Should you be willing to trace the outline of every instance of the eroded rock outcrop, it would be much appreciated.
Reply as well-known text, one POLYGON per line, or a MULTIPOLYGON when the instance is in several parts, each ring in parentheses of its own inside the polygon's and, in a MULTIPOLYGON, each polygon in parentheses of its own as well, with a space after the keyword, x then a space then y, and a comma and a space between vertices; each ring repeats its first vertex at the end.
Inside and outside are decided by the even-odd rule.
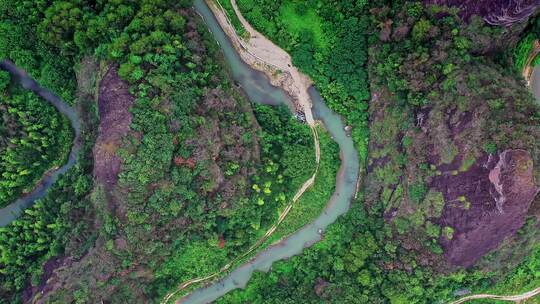
POLYGON ((525 20, 534 13, 540 4, 540 0, 428 0, 424 2, 431 4, 445 5, 459 8, 460 12, 459 11, 460 16, 466 20, 469 20, 472 15, 480 15, 488 24, 508 26, 521 21, 525 20))
MULTIPOLYGON (((540 157, 538 141, 540 134, 535 119, 538 109, 531 97, 518 80, 504 74, 494 65, 473 64, 455 71, 451 78, 453 82, 449 89, 443 90, 427 105, 408 112, 395 105, 399 98, 387 89, 373 86, 370 107, 370 154, 365 182, 365 205, 369 212, 381 215, 392 230, 392 239, 405 251, 414 255, 416 263, 444 272, 460 267, 478 266, 484 271, 493 271, 519 263, 520 259, 537 239, 538 186, 540 157), (481 258, 493 253, 490 262, 481 258), (470 81, 472 74, 478 82, 470 81), (523 228, 522 234, 516 232, 523 228)), ((412 269, 405 261, 393 261, 384 266, 390 269, 412 269)), ((406 77, 413 83, 420 73, 406 77)), ((406 71, 421 68, 410 66, 406 71)))
POLYGON ((485 155, 481 158, 465 172, 455 175, 442 175, 435 178, 432 183, 432 187, 443 193, 446 202, 439 223, 441 227, 452 227, 454 232, 451 238, 442 235, 439 241, 444 249, 446 259, 453 265, 466 267, 470 266, 485 254, 499 246, 505 238, 512 235, 523 226, 527 212, 539 189, 535 182, 533 174, 533 161, 529 152, 517 149, 515 150, 506 150, 495 156, 485 155), (464 207, 464 202, 470 205, 464 207))

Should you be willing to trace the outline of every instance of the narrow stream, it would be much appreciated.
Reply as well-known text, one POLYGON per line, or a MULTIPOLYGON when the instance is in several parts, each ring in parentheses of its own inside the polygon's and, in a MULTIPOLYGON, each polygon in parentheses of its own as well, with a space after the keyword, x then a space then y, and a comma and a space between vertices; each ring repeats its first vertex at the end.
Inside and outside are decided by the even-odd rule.
POLYGON ((80 121, 75 110, 64 102, 57 96, 50 91, 42 87, 24 71, 18 68, 15 64, 8 60, 0 61, 0 69, 4 70, 10 73, 12 77, 22 85, 26 89, 30 90, 53 105, 59 112, 68 118, 75 133, 74 143, 70 152, 68 160, 63 166, 51 172, 47 173, 31 192, 23 196, 4 208, 0 209, 0 227, 6 226, 17 218, 21 214, 23 210, 31 206, 37 200, 44 197, 50 187, 54 184, 58 177, 68 171, 76 162, 76 157, 81 147, 80 138, 80 121))
MULTIPOLYGON (((273 262, 291 257, 301 253, 303 249, 310 246, 322 238, 318 231, 323 231, 341 215, 347 212, 356 189, 356 183, 359 172, 359 159, 351 138, 346 136, 341 118, 327 107, 316 89, 311 87, 309 93, 314 103, 314 113, 316 118, 321 120, 340 147, 341 164, 336 181, 336 190, 321 215, 313 222, 305 226, 284 240, 264 250, 250 261, 239 267, 223 279, 206 287, 198 289, 183 299, 181 303, 209 303, 224 295, 233 289, 245 287, 253 272, 257 270, 268 271, 273 262)), ((264 74, 255 71, 242 61, 218 23, 214 16, 203 0, 195 0, 195 8, 203 17, 210 30, 223 50, 226 60, 230 66, 235 80, 239 82, 251 100, 257 102, 271 97, 273 101, 288 102, 286 95, 282 90, 271 86, 264 74)))

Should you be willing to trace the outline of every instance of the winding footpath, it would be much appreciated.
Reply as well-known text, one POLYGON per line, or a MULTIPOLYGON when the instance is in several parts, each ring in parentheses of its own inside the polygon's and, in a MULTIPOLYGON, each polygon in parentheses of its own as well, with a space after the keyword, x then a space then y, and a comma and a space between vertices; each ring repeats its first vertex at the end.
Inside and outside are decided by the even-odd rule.
POLYGON ((533 47, 531 51, 530 52, 524 67, 522 73, 523 78, 526 80, 528 86, 531 86, 531 80, 534 68, 532 65, 533 60, 540 54, 540 41, 536 39, 533 43, 533 47))
POLYGON ((230 269, 240 261, 264 244, 286 218, 293 206, 300 198, 308 188, 312 186, 318 173, 320 162, 320 155, 318 134, 315 128, 311 128, 316 149, 316 167, 313 174, 298 190, 290 202, 280 214, 277 221, 269 228, 263 236, 246 251, 225 265, 220 270, 209 275, 188 280, 180 284, 176 290, 166 295, 161 303, 168 303, 174 296, 188 287, 194 284, 208 281, 217 277, 230 269))
POLYGON ((30 90, 51 104, 62 114, 67 117, 75 134, 72 148, 67 161, 62 167, 47 171, 31 192, 24 195, 20 198, 0 210, 0 227, 6 226, 19 217, 23 210, 31 206, 37 200, 44 197, 51 186, 55 183, 59 176, 67 172, 76 162, 76 157, 82 146, 81 135, 81 127, 79 118, 75 109, 70 106, 53 93, 42 87, 24 71, 16 66, 14 63, 8 60, 2 60, 0 63, 0 69, 7 71, 20 83, 23 88, 30 90))
POLYGON ((535 289, 518 295, 501 295, 481 294, 473 295, 464 297, 460 299, 450 303, 451 304, 460 304, 471 300, 478 299, 487 299, 503 301, 508 301, 517 303, 531 298, 539 294, 540 294, 540 287, 535 289))

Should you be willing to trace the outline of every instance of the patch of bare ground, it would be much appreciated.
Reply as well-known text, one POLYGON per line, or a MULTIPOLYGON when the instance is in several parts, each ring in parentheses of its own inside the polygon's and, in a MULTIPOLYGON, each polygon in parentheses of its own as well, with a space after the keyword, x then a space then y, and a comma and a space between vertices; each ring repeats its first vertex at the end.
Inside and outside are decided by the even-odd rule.
MULTIPOLYGON (((97 97, 97 88, 96 84, 99 64, 93 56, 87 56, 82 59, 80 63, 76 74, 77 80, 77 101, 75 105, 77 109, 79 117, 86 130, 95 130, 98 126, 90 105, 97 97)), ((32 303, 39 302, 39 298, 53 292, 61 286, 58 283, 58 273, 70 267, 78 259, 72 255, 67 254, 49 258, 42 266, 42 273, 39 279, 39 283, 36 285, 29 283, 22 293, 21 297, 22 303, 32 303)), ((88 236, 87 232, 80 235, 72 239, 67 246, 66 251, 74 248, 78 249, 88 236)), ((93 212, 83 219, 90 222, 94 215, 93 212)))
POLYGON ((133 103, 134 97, 128 92, 128 84, 119 78, 116 66, 110 66, 99 84, 99 92, 98 105, 100 121, 99 126, 99 130, 94 149, 94 175, 97 182, 103 184, 109 191, 117 182, 119 173, 121 169, 121 158, 115 153, 121 142, 121 140, 129 131, 132 118, 129 109, 133 103))
MULTIPOLYGON (((128 91, 128 84, 121 80, 118 75, 116 66, 110 65, 106 69, 97 87, 95 85, 95 78, 91 81, 87 79, 79 82, 79 93, 88 97, 99 93, 97 99, 99 115, 99 121, 98 134, 93 151, 94 163, 94 175, 97 186, 92 195, 96 210, 116 210, 119 204, 116 202, 116 198, 109 194, 113 192, 118 179, 118 175, 121 170, 121 159, 115 153, 121 142, 122 138, 127 135, 130 129, 131 119, 129 109, 135 99, 128 91)), ((52 301, 64 301, 63 292, 74 289, 81 284, 88 286, 95 286, 110 279, 116 272, 118 260, 105 248, 103 238, 98 238, 93 246, 81 257, 66 256, 62 258, 53 258, 45 263, 40 285, 26 291, 24 297, 26 303, 46 303, 52 301)), ((120 250, 125 246, 125 239, 121 238, 114 239, 114 246, 120 250)), ((96 217, 94 229, 99 229, 102 224, 102 219, 96 217)), ((83 65, 82 69, 88 69, 88 63, 83 65)), ((94 70, 98 67, 94 66, 94 70)))
POLYGON ((43 272, 40 278, 40 284, 36 286, 30 286, 22 291, 22 303, 29 303, 36 294, 47 293, 54 287, 46 283, 55 275, 55 271, 61 267, 65 267, 71 263, 71 259, 68 257, 53 257, 43 264, 43 272))
MULTIPOLYGON (((242 201, 251 191, 247 184, 260 160, 257 132, 258 126, 249 103, 238 96, 236 92, 222 87, 221 75, 217 74, 194 107, 193 120, 197 118, 205 122, 193 124, 195 136, 186 139, 177 135, 185 122, 175 114, 175 108, 183 105, 169 96, 163 95, 157 107, 167 118, 167 127, 174 149, 171 155, 169 171, 157 178, 141 185, 141 190, 135 190, 120 177, 122 172, 130 173, 128 163, 115 154, 120 148, 131 153, 141 148, 144 137, 149 135, 130 129, 132 118, 129 109, 134 102, 134 97, 129 94, 128 85, 117 76, 117 66, 109 66, 102 77, 97 91, 100 121, 98 137, 93 151, 96 186, 90 198, 97 216, 93 225, 98 237, 80 255, 73 259, 69 267, 60 267, 46 281, 43 294, 37 293, 32 302, 39 303, 51 302, 68 303, 74 301, 74 290, 87 291, 87 302, 121 303, 149 303, 147 291, 140 288, 154 280, 149 261, 158 264, 170 255, 175 240, 181 235, 203 228, 200 223, 195 223, 190 215, 183 212, 165 217, 147 204, 149 198, 157 192, 181 187, 185 181, 175 181, 173 175, 181 166, 195 172, 192 183, 185 185, 192 187, 201 197, 201 208, 205 211, 225 214, 242 207, 242 201), (138 224, 130 223, 127 214, 145 213, 148 230, 144 229, 138 224), (145 246, 151 242, 163 244, 163 250, 158 251, 145 246), (114 222, 114 235, 109 235, 105 223, 114 222), (188 145, 192 153, 189 157, 183 155, 180 148, 188 145), (133 299, 126 299, 124 294, 127 289, 133 295, 133 299), (231 164, 238 164, 239 168, 230 171, 231 164), (125 266, 126 258, 129 254, 130 266, 125 266), (136 198, 130 197, 135 191, 139 191, 136 198)), ((209 52, 197 30, 199 26, 191 9, 179 12, 189 17, 184 34, 189 42, 189 48, 202 62, 209 52)))

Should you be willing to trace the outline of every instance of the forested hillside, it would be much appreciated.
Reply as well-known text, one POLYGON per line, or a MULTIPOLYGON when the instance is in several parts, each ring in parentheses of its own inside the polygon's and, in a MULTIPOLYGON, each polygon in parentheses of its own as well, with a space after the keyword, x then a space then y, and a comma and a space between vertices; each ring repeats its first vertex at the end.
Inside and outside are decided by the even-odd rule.
MULTIPOLYGON (((356 56, 355 64, 368 60, 364 69, 354 69, 357 75, 369 74, 371 97, 369 105, 370 121, 370 138, 367 174, 364 178, 364 196, 353 203, 353 209, 325 235, 324 240, 291 260, 277 263, 269 274, 257 274, 245 291, 235 291, 223 298, 220 303, 320 303, 432 303, 453 298, 461 294, 486 290, 496 293, 514 293, 538 286, 538 233, 536 228, 538 209, 539 152, 537 143, 540 112, 514 65, 511 51, 526 25, 518 23, 508 29, 489 26, 477 17, 462 19, 459 10, 400 1, 349 2, 317 1, 302 3, 291 1, 239 1, 238 5, 248 20, 262 32, 291 51, 293 58, 314 80, 324 94, 327 83, 317 73, 334 77, 334 73, 326 73, 320 50, 325 48, 325 39, 331 40, 351 15, 356 13, 366 28, 359 33, 347 30, 355 44, 369 46, 369 57, 356 56), (503 190, 496 196, 492 184, 497 178, 501 178, 503 190), (341 20, 332 25, 326 20, 341 20)), ((331 104, 335 107, 348 99, 342 97, 331 104)), ((333 42, 333 50, 338 50, 343 45, 333 42)))
MULTIPOLYGON (((8 72, 0 71, 0 89, 2 93, 0 135, 0 151, 1 157, 0 172, 0 206, 4 206, 12 202, 24 192, 29 192, 46 171, 64 162, 71 147, 72 136, 68 121, 56 112, 53 106, 29 92, 24 91, 11 81, 8 72)), ((60 56, 57 51, 47 46, 42 40, 38 39, 34 29, 37 19, 26 12, 39 9, 40 4, 27 2, 21 6, 5 3, 0 4, 0 59, 10 59, 23 68, 44 85, 63 97, 69 104, 74 101, 73 89, 75 83, 69 56, 60 56)))
MULTIPOLYGON (((373 211, 381 212, 393 223, 401 241, 411 250, 419 251, 426 265, 438 264, 436 257, 429 257, 424 248, 428 246, 434 254, 444 253, 444 260, 453 266, 471 266, 482 256, 501 245, 504 238, 511 237, 528 219, 535 220, 534 204, 530 207, 539 189, 534 180, 539 178, 539 156, 538 135, 539 109, 509 60, 492 54, 502 53, 505 48, 489 41, 501 41, 506 33, 499 28, 484 26, 476 19, 467 24, 451 16, 436 19, 446 11, 440 8, 423 9, 419 6, 409 5, 406 11, 400 11, 393 19, 393 26, 381 31, 379 42, 372 46, 373 62, 380 62, 371 71, 372 87, 377 93, 372 102, 372 132, 370 168, 366 186, 366 203, 373 211), (508 170, 500 173, 507 164, 520 167, 520 172, 508 170), (493 187, 499 177, 502 189, 495 194, 493 187), (427 237, 423 240, 419 239, 422 229, 427 237), (410 36, 396 35, 410 30, 410 36), (383 33, 395 28, 389 37, 383 33)), ((536 242, 536 236, 518 237, 520 243, 536 242)), ((377 16, 382 22, 389 19, 388 13, 381 10, 377 16)), ((530 244, 525 249, 524 256, 530 249, 530 244)))
MULTIPOLYGON (((285 107, 251 106, 232 83, 216 44, 188 1, 101 1, 96 3, 55 1, 47 4, 15 1, 2 4, 3 58, 10 59, 71 104, 76 95, 82 116, 89 116, 97 110, 100 120, 99 126, 92 124, 97 137, 93 151, 94 165, 87 159, 93 138, 86 136, 87 148, 78 166, 57 183, 46 198, 38 202, 19 219, 1 230, 2 256, 0 263, 3 302, 16 302, 36 297, 45 302, 156 301, 182 281, 218 269, 252 245, 277 218, 279 212, 287 205, 298 188, 316 170, 312 135, 309 127, 296 121, 285 107), (88 172, 96 178, 94 187, 89 179, 88 172), (51 63, 53 55, 62 59, 51 63), (23 267, 26 260, 33 262, 23 267)), ((321 196, 306 197, 305 215, 316 216, 330 194, 337 169, 336 146, 323 131, 320 148, 325 152, 319 171, 321 180, 311 191, 321 196)), ((295 216, 289 221, 290 228, 305 224, 310 218, 295 216)))
MULTIPOLYGON (((51 275, 51 270, 59 265, 65 250, 73 252, 73 256, 82 255, 92 241, 91 220, 93 212, 86 196, 92 188, 92 164, 90 160, 95 124, 95 108, 92 104, 91 90, 75 90, 78 83, 72 63, 74 58, 71 54, 61 54, 60 50, 46 44, 35 32, 39 12, 46 9, 37 2, 16 2, 1 2, 0 7, 0 58, 11 60, 24 69, 44 86, 52 90, 70 104, 75 104, 81 111, 83 148, 78 158, 78 164, 56 182, 44 198, 38 201, 15 221, 0 230, 0 296, 2 303, 18 303, 24 298, 23 291, 26 287, 26 297, 31 293, 30 282, 37 286, 41 280, 51 275)), ((2 124, 0 137, 2 158, 1 191, 3 205, 10 204, 21 195, 22 190, 26 192, 32 189, 48 170, 63 165, 73 144, 73 133, 67 119, 58 113, 55 108, 44 100, 19 86, 16 79, 10 80, 9 74, 2 72, 2 94, 0 106, 2 124)), ((85 71, 85 77, 91 78, 91 71, 85 71)), ((80 81, 80 87, 93 85, 80 81)))
POLYGON ((60 165, 65 161, 71 147, 72 135, 68 121, 59 114, 54 107, 32 93, 23 91, 18 85, 11 83, 9 73, 1 71, 0 75, 1 81, 0 88, 1 92, 0 114, 0 207, 7 205, 24 193, 28 193, 47 170, 60 165))

